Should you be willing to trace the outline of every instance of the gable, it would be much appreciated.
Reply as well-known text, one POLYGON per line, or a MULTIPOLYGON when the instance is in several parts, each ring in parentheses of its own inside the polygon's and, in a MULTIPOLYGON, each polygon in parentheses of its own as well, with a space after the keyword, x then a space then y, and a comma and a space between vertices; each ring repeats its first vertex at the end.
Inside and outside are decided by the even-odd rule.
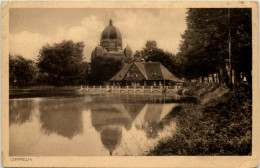
POLYGON ((136 65, 141 72, 145 78, 146 79, 148 79, 147 72, 146 74, 145 64, 141 62, 135 62, 134 64, 136 65))
POLYGON ((129 70, 133 64, 133 63, 129 64, 126 64, 115 76, 110 79, 110 81, 119 81, 123 80, 126 74, 129 70))
POLYGON ((130 81, 138 81, 145 80, 145 77, 144 76, 138 67, 134 64, 133 64, 129 69, 125 76, 124 76, 123 80, 130 81))

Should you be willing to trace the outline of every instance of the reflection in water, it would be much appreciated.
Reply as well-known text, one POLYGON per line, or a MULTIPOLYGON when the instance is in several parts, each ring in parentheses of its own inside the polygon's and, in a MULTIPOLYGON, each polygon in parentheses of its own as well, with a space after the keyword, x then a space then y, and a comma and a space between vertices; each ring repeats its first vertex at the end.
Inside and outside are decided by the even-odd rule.
POLYGON ((158 131, 162 129, 162 126, 160 122, 176 105, 174 104, 145 104, 147 105, 143 108, 135 121, 135 127, 138 129, 145 131, 146 133, 147 138, 154 138, 158 135, 158 131))
POLYGON ((112 153, 121 142, 122 136, 122 127, 119 125, 110 125, 112 126, 108 126, 104 128, 103 129, 101 133, 101 140, 103 145, 110 151, 110 155, 112 155, 112 153))
MULTIPOLYGON (((10 100, 10 134, 11 132, 10 149, 12 155, 24 155, 22 154, 33 155, 37 150, 37 154, 54 155, 60 155, 60 151, 66 150, 68 152, 62 154, 67 155, 121 155, 131 148, 134 143, 139 147, 151 140, 155 140, 161 132, 162 128, 161 121, 167 115, 178 105, 174 103, 162 104, 156 102, 166 99, 158 99, 153 97, 127 97, 111 95, 99 96, 92 96, 65 98, 54 98, 28 99, 10 100), (45 146, 52 146, 50 152, 44 151, 45 146), (133 139, 140 139, 136 141, 133 139), (29 148, 33 145, 32 149, 29 148)), ((129 153, 134 155, 134 152, 129 153)))
POLYGON ((36 107, 35 101, 34 101, 31 99, 27 99, 25 100, 18 100, 10 101, 9 104, 9 125, 16 124, 22 124, 26 122, 29 122, 31 119, 32 114, 36 107))
POLYGON ((112 156, 112 153, 120 143, 122 138, 122 130, 123 126, 126 130, 131 130, 132 121, 131 117, 122 104, 110 104, 93 105, 92 103, 91 110, 91 118, 92 124, 95 128, 101 135, 101 140, 103 144, 109 151, 112 156))
POLYGON ((145 105, 145 103, 124 103, 125 108, 127 112, 128 112, 131 117, 132 121, 133 121, 135 120, 137 116, 141 111, 145 105))
POLYGON ((153 104, 149 104, 146 110, 146 112, 144 118, 144 123, 147 123, 144 130, 147 132, 147 137, 150 138, 155 138, 157 136, 158 132, 158 124, 160 121, 160 117, 162 112, 163 106, 164 105, 158 106, 157 106, 153 104))
POLYGON ((42 125, 42 130, 43 128, 44 132, 48 134, 55 133, 62 136, 66 137, 70 139, 74 136, 80 133, 83 133, 82 111, 83 107, 81 103, 81 102, 74 101, 70 101, 70 99, 65 100, 53 99, 52 100, 42 101, 39 104, 40 117, 40 121, 42 125))

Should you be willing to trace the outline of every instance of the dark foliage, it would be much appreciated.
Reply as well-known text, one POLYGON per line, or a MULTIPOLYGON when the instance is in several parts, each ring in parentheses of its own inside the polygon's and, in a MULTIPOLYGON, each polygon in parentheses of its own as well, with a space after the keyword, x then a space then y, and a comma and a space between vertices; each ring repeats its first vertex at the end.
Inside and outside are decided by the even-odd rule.
POLYGON ((40 71, 40 79, 50 85, 60 86, 63 85, 75 85, 82 84, 86 78, 88 67, 87 63, 83 63, 83 50, 84 46, 83 42, 74 43, 73 41, 63 41, 63 42, 55 44, 52 46, 49 45, 43 46, 38 57, 38 67, 40 71))
POLYGON ((14 56, 9 55, 9 81, 11 86, 17 86, 22 87, 29 86, 35 84, 36 80, 37 69, 35 64, 32 60, 24 58, 24 57, 20 55, 14 56))
POLYGON ((156 41, 147 41, 144 48, 140 51, 137 50, 135 54, 134 55, 134 60, 137 61, 141 61, 150 62, 148 61, 155 62, 159 62, 163 65, 170 71, 175 74, 178 72, 178 67, 177 69, 176 64, 175 55, 171 53, 165 51, 157 47, 157 45, 156 41))
MULTIPOLYGON (((189 79, 208 76, 209 74, 218 73, 220 68, 225 68, 226 64, 225 60, 229 58, 228 46, 229 38, 229 30, 231 37, 231 43, 232 67, 235 71, 236 78, 238 82, 243 79, 240 76, 241 73, 246 76, 249 83, 251 83, 252 57, 252 33, 251 10, 246 8, 240 9, 234 8, 230 9, 230 20, 229 17, 228 8, 210 9, 197 9, 193 8, 188 10, 187 14, 187 29, 182 36, 183 40, 180 45, 180 51, 177 55, 181 75, 189 79)), ((227 74, 224 74, 223 78, 226 78, 227 74)))
POLYGON ((176 118, 178 130, 168 141, 162 141, 155 149, 151 151, 150 155, 251 155, 252 145, 252 88, 247 85, 241 85, 233 91, 226 94, 218 99, 214 99, 206 105, 184 105, 176 118))
POLYGON ((112 58, 98 57, 94 57, 91 61, 91 72, 88 78, 88 80, 90 84, 101 85, 105 84, 107 82, 122 68, 123 64, 122 59, 112 58))

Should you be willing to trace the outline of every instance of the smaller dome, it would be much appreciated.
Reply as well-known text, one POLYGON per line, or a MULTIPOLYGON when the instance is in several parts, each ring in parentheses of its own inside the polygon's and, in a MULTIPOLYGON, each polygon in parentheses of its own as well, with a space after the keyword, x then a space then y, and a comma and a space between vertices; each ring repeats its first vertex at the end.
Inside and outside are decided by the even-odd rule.
POLYGON ((105 55, 108 53, 107 49, 104 49, 103 52, 104 56, 105 55))
POLYGON ((95 50, 93 50, 91 54, 91 58, 92 60, 95 56, 95 50))
POLYGON ((95 50, 95 56, 103 56, 103 49, 100 45, 96 47, 95 50))
POLYGON ((124 48, 124 53, 126 57, 131 57, 132 56, 132 52, 131 48, 127 45, 125 49, 124 48))

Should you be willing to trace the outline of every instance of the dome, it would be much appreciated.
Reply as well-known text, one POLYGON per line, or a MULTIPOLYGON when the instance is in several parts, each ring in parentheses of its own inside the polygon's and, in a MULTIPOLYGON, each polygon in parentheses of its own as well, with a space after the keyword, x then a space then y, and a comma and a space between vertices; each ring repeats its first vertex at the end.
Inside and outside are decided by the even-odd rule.
POLYGON ((110 22, 109 26, 106 27, 102 33, 101 38, 101 40, 106 39, 116 39, 120 41, 122 41, 121 34, 118 29, 114 26, 113 25, 112 20, 110 20, 110 22))
POLYGON ((101 46, 97 46, 95 49, 94 55, 97 56, 103 56, 103 48, 101 46))
POLYGON ((132 56, 132 52, 131 48, 127 45, 128 46, 124 49, 124 53, 126 57, 131 57, 132 56))

